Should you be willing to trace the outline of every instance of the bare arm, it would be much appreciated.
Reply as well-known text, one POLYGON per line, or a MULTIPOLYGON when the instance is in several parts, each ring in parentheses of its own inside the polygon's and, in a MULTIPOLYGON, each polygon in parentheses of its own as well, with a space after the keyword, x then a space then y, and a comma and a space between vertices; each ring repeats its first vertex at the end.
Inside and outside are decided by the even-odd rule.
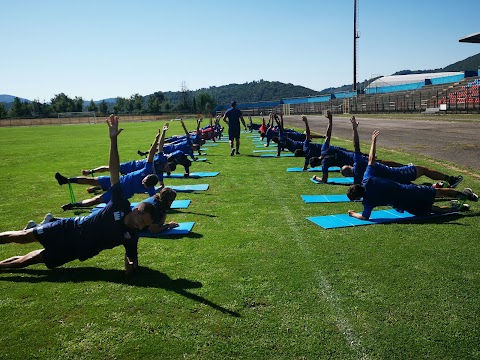
POLYGON ((311 140, 310 134, 310 130, 307 118, 306 116, 302 116, 302 120, 304 121, 306 129, 306 140, 309 141, 311 140))
POLYGON ((358 132, 358 127, 359 123, 356 121, 354 115, 351 119, 352 126, 353 130, 353 134, 354 150, 356 152, 360 152, 360 146, 358 132))
POLYGON ((244 127, 245 132, 247 129, 245 121, 242 115, 241 114, 240 119, 244 127))
POLYGON ((371 149, 370 149, 368 165, 372 165, 375 163, 376 145, 376 139, 379 134, 379 132, 380 131, 376 130, 372 133, 372 138, 371 149))
POLYGON ((349 216, 351 216, 360 220, 368 220, 368 218, 363 217, 361 214, 356 212, 352 210, 349 210, 348 212, 349 216))
POLYGON ((190 135, 184 123, 183 119, 180 119, 180 122, 183 129, 186 135, 187 139, 190 138, 190 135))
POLYGON ((162 153, 163 152, 163 148, 165 141, 165 136, 166 132, 168 129, 168 121, 164 126, 161 133, 160 139, 158 143, 158 153, 162 153))
POLYGON ((331 137, 333 125, 333 119, 332 114, 330 110, 327 110, 327 112, 326 116, 328 120, 328 124, 326 133, 325 138, 325 143, 327 143, 329 144, 331 137))
POLYGON ((120 178, 120 161, 119 157, 117 137, 123 131, 123 127, 119 129, 119 120, 118 116, 114 116, 112 113, 106 121, 109 129, 110 145, 109 163, 110 181, 112 186, 119 182, 120 178))
POLYGON ((160 132, 159 131, 156 135, 156 136, 153 143, 152 144, 147 157, 147 161, 148 163, 152 163, 154 159, 155 154, 157 149, 157 145, 159 140, 160 134, 160 132))

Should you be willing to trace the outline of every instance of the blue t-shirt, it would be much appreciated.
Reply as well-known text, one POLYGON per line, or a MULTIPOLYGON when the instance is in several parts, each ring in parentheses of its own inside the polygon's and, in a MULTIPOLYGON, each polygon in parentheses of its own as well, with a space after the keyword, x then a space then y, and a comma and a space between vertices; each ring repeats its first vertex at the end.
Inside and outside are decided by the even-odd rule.
POLYGON ((354 166, 354 153, 343 148, 336 146, 329 145, 329 143, 324 143, 322 147, 321 156, 323 156, 322 163, 322 173, 328 173, 328 169, 333 166, 337 166, 341 167, 345 165, 349 165, 354 166))
POLYGON ((309 164, 309 160, 314 157, 318 157, 322 155, 322 150, 323 144, 313 143, 309 140, 305 140, 303 143, 303 148, 305 155, 305 162, 304 167, 307 168, 309 164))
MULTIPOLYGON (((153 174, 153 163, 146 163, 145 167, 141 169, 134 172, 129 173, 120 177, 120 181, 119 182, 123 192, 123 196, 127 199, 131 198, 136 194, 141 194, 146 192, 152 197, 155 193, 155 189, 152 185, 152 187, 145 188, 142 183, 143 178, 149 174, 153 174)), ((107 192, 102 195, 102 200, 107 203, 112 198, 111 187, 107 192)), ((102 181, 104 179, 110 177, 102 177, 102 181)))
POLYGON ((265 139, 266 137, 266 143, 268 147, 271 140, 274 136, 278 136, 279 135, 277 129, 272 127, 273 128, 269 128, 266 132, 265 139))
POLYGON ((157 153, 154 157, 154 163, 153 161, 155 175, 156 174, 158 177, 159 181, 163 181, 163 171, 164 167, 167 163, 168 157, 164 155, 163 151, 162 153, 157 153))
POLYGON ((242 112, 236 108, 231 107, 231 108, 226 111, 225 115, 228 119, 229 131, 232 130, 240 130, 240 117, 242 117, 242 112))

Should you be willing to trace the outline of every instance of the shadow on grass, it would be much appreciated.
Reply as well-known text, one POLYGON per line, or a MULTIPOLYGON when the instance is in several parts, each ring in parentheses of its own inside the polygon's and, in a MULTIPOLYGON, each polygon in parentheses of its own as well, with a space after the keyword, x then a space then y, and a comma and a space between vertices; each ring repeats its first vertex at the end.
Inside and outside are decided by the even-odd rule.
POLYGON ((401 223, 410 224, 445 224, 463 226, 471 226, 467 225, 457 222, 456 220, 467 217, 476 217, 480 216, 480 213, 466 213, 464 212, 462 213, 446 214, 442 216, 430 217, 408 220, 401 221, 401 223))
POLYGON ((194 301, 204 304, 223 313, 236 317, 240 317, 239 313, 229 310, 206 299, 200 296, 186 291, 190 289, 200 288, 204 285, 200 282, 181 278, 177 279, 172 279, 168 275, 156 270, 151 269, 147 267, 139 267, 135 274, 127 276, 123 270, 108 269, 104 269, 93 267, 85 267, 81 268, 58 268, 50 270, 34 269, 9 269, 8 272, 13 276, 0 277, 0 281, 35 283, 50 282, 48 283, 69 282, 79 283, 84 282, 97 282, 101 281, 140 287, 162 289, 176 293, 194 301))

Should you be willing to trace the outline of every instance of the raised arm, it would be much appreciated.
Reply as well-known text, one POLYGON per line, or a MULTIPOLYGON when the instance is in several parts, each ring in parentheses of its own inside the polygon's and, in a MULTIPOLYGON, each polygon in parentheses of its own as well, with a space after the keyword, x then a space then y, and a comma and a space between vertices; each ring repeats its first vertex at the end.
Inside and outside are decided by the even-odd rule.
POLYGON ((163 148, 165 141, 165 137, 167 129, 168 131, 168 127, 169 125, 167 121, 164 126, 161 133, 160 139, 158 143, 158 153, 163 153, 163 148))
POLYGON ((184 131, 187 138, 187 139, 190 138, 190 134, 187 129, 182 118, 181 117, 180 122, 182 127, 184 131))
POLYGON ((160 131, 156 134, 156 136, 153 143, 152 144, 147 157, 147 161, 148 163, 152 163, 154 159, 155 154, 157 149, 157 145, 159 140, 160 134, 161 136, 160 131))
POLYGON ((358 127, 359 123, 356 121, 354 115, 351 119, 353 133, 354 151, 359 153, 360 151, 360 146, 358 132, 358 127))
POLYGON ((308 120, 306 116, 302 116, 302 120, 304 121, 306 129, 306 141, 310 141, 311 140, 310 131, 308 120))
POLYGON ((117 137, 123 131, 123 127, 119 129, 119 120, 118 116, 111 114, 106 121, 109 129, 110 145, 109 159, 109 163, 110 181, 112 186, 119 182, 120 178, 120 161, 119 157, 117 137))
POLYGON ((333 120, 332 114, 330 110, 327 110, 326 118, 328 119, 328 124, 326 133, 325 138, 325 143, 329 144, 331 137, 333 124, 332 120, 333 120))
POLYGON ((376 139, 379 134, 379 130, 375 130, 372 134, 371 149, 370 149, 368 165, 372 165, 375 163, 376 151, 376 139))

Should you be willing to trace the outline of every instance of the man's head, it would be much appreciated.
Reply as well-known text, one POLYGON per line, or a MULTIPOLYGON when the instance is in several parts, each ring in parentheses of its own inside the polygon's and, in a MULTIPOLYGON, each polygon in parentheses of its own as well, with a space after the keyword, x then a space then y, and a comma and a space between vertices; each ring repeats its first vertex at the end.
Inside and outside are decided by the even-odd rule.
POLYGON ((236 101, 235 100, 231 102, 231 107, 235 108, 237 105, 236 101))
POLYGON ((364 197, 365 193, 365 187, 359 184, 354 184, 349 187, 347 194, 347 196, 351 202, 352 201, 359 200, 364 197))
POLYGON ((145 188, 147 188, 155 186, 158 182, 158 177, 154 174, 149 174, 142 179, 142 183, 145 188))
POLYGON ((164 165, 163 170, 163 171, 168 173, 172 172, 176 170, 176 163, 173 161, 169 161, 164 165))
POLYGON ((341 174, 345 177, 352 177, 353 175, 353 167, 350 165, 343 165, 341 169, 341 174))
POLYGON ((275 143, 278 144, 279 143, 279 139, 278 136, 273 136, 271 140, 275 143))
POLYGON ((140 231, 147 229, 154 221, 157 217, 157 209, 152 203, 142 202, 134 208, 132 212, 128 214, 125 218, 125 223, 130 229, 134 229, 140 231))

